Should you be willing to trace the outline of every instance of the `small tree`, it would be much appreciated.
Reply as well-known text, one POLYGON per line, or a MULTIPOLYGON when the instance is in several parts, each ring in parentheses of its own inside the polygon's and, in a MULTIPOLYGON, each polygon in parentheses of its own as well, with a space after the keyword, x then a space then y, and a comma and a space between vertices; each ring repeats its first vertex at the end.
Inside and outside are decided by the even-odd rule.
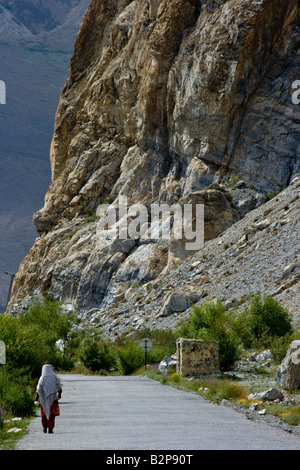
POLYGON ((142 350, 136 342, 132 340, 126 340, 123 345, 118 347, 118 367, 121 373, 125 375, 129 375, 136 371, 140 367, 144 364, 144 354, 142 350))
POLYGON ((101 338, 101 333, 92 329, 85 333, 84 337, 79 347, 78 356, 85 366, 93 371, 108 370, 116 366, 116 356, 114 351, 112 347, 109 342, 101 338))
POLYGON ((248 319, 251 331, 257 339, 263 338, 267 338, 267 340, 274 337, 282 337, 292 333, 293 330, 292 325, 292 317, 286 309, 275 299, 270 296, 262 298, 259 294, 253 298, 253 300, 247 312, 248 319))

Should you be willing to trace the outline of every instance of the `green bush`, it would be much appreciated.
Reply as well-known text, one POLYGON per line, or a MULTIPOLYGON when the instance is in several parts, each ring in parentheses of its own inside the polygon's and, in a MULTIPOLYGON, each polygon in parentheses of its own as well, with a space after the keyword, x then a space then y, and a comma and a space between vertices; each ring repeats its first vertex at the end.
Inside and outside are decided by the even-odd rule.
POLYGON ((113 348, 109 342, 102 339, 101 333, 93 329, 91 329, 85 333, 84 337, 80 344, 78 352, 78 356, 85 366, 90 369, 94 372, 102 370, 109 370, 116 367, 116 354, 113 348))
POLYGON ((32 306, 30 310, 17 316, 13 317, 5 315, 0 315, 0 323, 1 339, 6 343, 6 358, 7 362, 12 369, 18 369, 27 368, 29 373, 33 377, 38 378, 40 374, 43 364, 50 363, 55 367, 57 367, 63 362, 71 368, 73 364, 71 359, 66 356, 66 352, 63 353, 58 351, 55 344, 57 340, 62 339, 67 345, 73 323, 73 319, 71 315, 62 312, 59 304, 55 302, 46 302, 44 305, 39 304, 32 306))
POLYGON ((128 339, 123 344, 118 347, 118 367, 120 371, 123 375, 129 375, 133 373, 144 364, 144 360, 145 356, 144 353, 140 347, 134 340, 128 339))
POLYGON ((170 380, 173 381, 173 382, 178 384, 180 382, 181 378, 180 374, 176 372, 173 372, 170 377, 170 380))
POLYGON ((268 346, 274 337, 283 337, 292 333, 292 317, 286 309, 275 299, 269 296, 263 298, 259 295, 254 297, 245 317, 248 321, 251 333, 257 341, 261 339, 265 346, 268 346))
POLYGON ((30 416, 34 415, 34 401, 32 397, 28 374, 23 370, 11 370, 6 366, 1 366, 0 371, 0 407, 15 416, 23 417, 24 416, 30 416))
POLYGON ((33 325, 41 332, 46 332, 49 336, 49 342, 61 339, 66 342, 68 341, 70 332, 75 320, 74 316, 72 314, 63 312, 59 303, 57 302, 49 301, 44 304, 36 304, 31 307, 30 310, 23 314, 19 317, 22 325, 25 327, 29 327, 33 325))
POLYGON ((279 337, 273 337, 269 347, 273 357, 276 362, 281 363, 284 358, 286 355, 289 346, 292 340, 292 339, 291 335, 285 335, 287 336, 279 337))
POLYGON ((236 318, 233 322, 232 327, 233 331, 235 332, 239 339, 240 344, 245 348, 248 349, 252 348, 255 338, 249 322, 249 316, 247 311, 244 311, 244 312, 236 314, 236 318))
POLYGON ((236 361, 240 358, 239 339, 237 334, 233 327, 236 318, 234 313, 226 310, 226 308, 219 299, 215 302, 211 301, 206 301, 200 306, 195 306, 187 322, 183 323, 177 331, 177 336, 188 338, 217 341, 219 348, 219 356, 220 368, 229 370, 233 367, 236 361))
POLYGON ((60 304, 53 302, 47 302, 43 305, 39 304, 32 306, 30 310, 17 316, 0 315, 0 324, 1 340, 6 344, 6 366, 0 366, 0 406, 15 415, 28 416, 33 413, 33 401, 32 397, 37 380, 40 376, 43 364, 50 363, 56 368, 62 368, 69 371, 73 366, 73 358, 67 354, 68 345, 73 337, 72 329, 74 317, 61 311, 60 304), (58 339, 63 339, 66 345, 64 353, 60 351, 55 347, 58 339))

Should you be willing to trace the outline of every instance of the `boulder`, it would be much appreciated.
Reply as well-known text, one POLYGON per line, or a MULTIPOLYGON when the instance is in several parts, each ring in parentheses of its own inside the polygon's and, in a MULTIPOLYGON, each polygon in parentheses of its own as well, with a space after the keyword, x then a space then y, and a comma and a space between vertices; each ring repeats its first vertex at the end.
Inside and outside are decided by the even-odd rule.
POLYGON ((266 350, 259 353, 254 352, 250 357, 248 361, 261 363, 265 361, 270 360, 273 358, 272 354, 270 350, 266 350))
POLYGON ((17 433, 22 431, 22 429, 20 428, 15 427, 10 429, 6 432, 9 433, 17 433))
POLYGON ((162 373, 167 373, 167 370, 170 365, 176 365, 178 361, 170 357, 166 356, 162 359, 162 360, 159 365, 159 371, 162 373))
POLYGON ((251 405, 250 403, 249 410, 250 411, 257 411, 258 409, 259 403, 252 403, 251 405))
POLYGON ((300 340, 293 340, 288 349, 287 353, 281 364, 277 370, 275 378, 277 383, 286 388, 290 388, 295 389, 300 388, 300 340))
POLYGON ((259 394, 261 399, 265 401, 273 401, 278 400, 282 401, 284 398, 284 394, 283 396, 282 392, 275 388, 272 388, 268 390, 259 394))
POLYGON ((277 400, 282 401, 284 398, 284 396, 281 391, 280 391, 273 387, 274 388, 269 389, 269 390, 253 394, 250 394, 248 397, 249 400, 257 399, 265 401, 273 401, 277 400))
POLYGON ((175 313, 180 313, 185 311, 189 309, 199 298, 194 294, 187 293, 181 292, 172 292, 166 295, 166 299, 161 310, 161 316, 166 317, 171 315, 175 313))

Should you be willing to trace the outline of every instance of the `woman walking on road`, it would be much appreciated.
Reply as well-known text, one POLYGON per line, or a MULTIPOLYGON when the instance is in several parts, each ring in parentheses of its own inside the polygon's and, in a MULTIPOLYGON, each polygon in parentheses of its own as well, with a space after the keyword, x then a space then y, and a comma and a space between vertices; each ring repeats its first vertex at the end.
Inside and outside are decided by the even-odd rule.
POLYGON ((39 380, 37 387, 36 401, 39 401, 41 405, 41 420, 43 428, 44 433, 47 433, 47 428, 49 433, 53 433, 53 431, 55 424, 55 417, 60 415, 60 413, 58 401, 61 397, 62 390, 61 385, 59 381, 50 364, 45 364, 42 369, 42 374, 39 380))

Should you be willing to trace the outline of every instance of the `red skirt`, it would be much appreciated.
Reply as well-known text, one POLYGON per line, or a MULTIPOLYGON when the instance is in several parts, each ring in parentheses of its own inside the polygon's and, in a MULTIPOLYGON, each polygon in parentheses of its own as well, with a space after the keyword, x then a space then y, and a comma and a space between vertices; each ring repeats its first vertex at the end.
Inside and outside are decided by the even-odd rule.
POLYGON ((59 416, 60 415, 60 411, 59 404, 57 400, 55 400, 51 406, 50 411, 51 414, 55 416, 59 416))
MULTIPOLYGON (((50 416, 58 416, 60 415, 60 411, 59 404, 57 400, 55 400, 52 404, 50 408, 50 416)), ((41 412, 42 418, 44 414, 45 415, 43 408, 41 406, 41 412)))

